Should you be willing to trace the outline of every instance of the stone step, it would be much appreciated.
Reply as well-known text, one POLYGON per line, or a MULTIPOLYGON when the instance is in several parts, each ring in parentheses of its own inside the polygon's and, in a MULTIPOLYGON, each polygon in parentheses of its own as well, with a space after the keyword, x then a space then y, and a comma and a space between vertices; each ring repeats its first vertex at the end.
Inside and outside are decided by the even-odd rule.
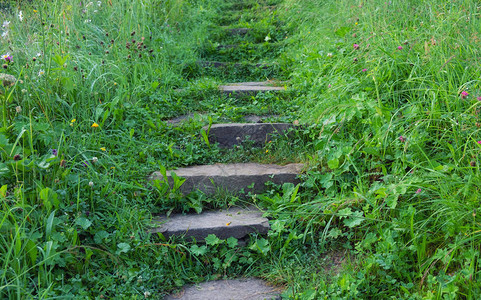
MULTIPOLYGON (((227 190, 229 192, 236 193, 242 191, 254 193, 260 193, 265 191, 265 183, 270 181, 276 184, 282 184, 286 182, 298 183, 297 175, 301 172, 304 164, 298 163, 288 164, 284 166, 269 164, 247 163, 237 163, 233 164, 220 164, 196 166, 177 169, 173 171, 176 175, 186 180, 180 188, 181 193, 187 194, 195 190, 199 190, 207 194, 214 194, 219 189, 227 190)), ((162 180, 164 179, 161 173, 158 171, 151 174, 149 180, 162 180)), ((167 179, 172 186, 173 183, 171 176, 171 171, 167 171, 167 179)))
POLYGON ((263 280, 252 278, 248 278, 246 279, 238 279, 211 281, 186 287, 179 293, 165 297, 164 300, 250 300, 281 299, 280 294, 283 290, 283 288, 270 286, 263 280))
POLYGON ((264 214, 255 207, 242 208, 234 207, 229 209, 217 211, 209 211, 198 214, 173 214, 168 217, 159 217, 153 220, 154 224, 162 223, 150 231, 152 233, 161 233, 167 238, 174 236, 183 236, 189 238, 193 238, 197 241, 202 241, 210 234, 214 234, 221 239, 226 239, 230 237, 241 239, 252 233, 256 232, 263 235, 267 234, 269 227, 268 219, 262 216, 264 214))
MULTIPOLYGON (((254 146, 261 146, 270 141, 273 134, 284 134, 291 128, 295 128, 295 125, 287 123, 230 123, 226 124, 212 124, 209 131, 209 141, 212 143, 218 143, 220 147, 226 148, 241 144, 245 141, 248 140, 253 142, 254 146)), ((204 126, 204 130, 208 131, 208 126, 204 126)))
MULTIPOLYGON (((208 119, 208 115, 204 113, 199 112, 197 113, 189 113, 170 119, 163 121, 173 126, 179 126, 185 123, 195 120, 206 123, 208 119)), ((276 119, 280 118, 280 115, 270 114, 272 115, 246 115, 241 118, 236 119, 250 123, 266 123, 270 119, 276 119)), ((234 120, 229 118, 222 117, 215 120, 218 122, 231 122, 234 120)))
POLYGON ((261 92, 273 92, 284 91, 286 87, 273 86, 267 85, 271 82, 242 82, 240 83, 236 83, 227 85, 223 85, 219 86, 219 90, 225 94, 230 95, 235 97, 248 95, 251 94, 255 94, 261 92))
POLYGON ((228 62, 208 61, 198 61, 197 63, 200 67, 209 68, 226 68, 231 67, 238 68, 242 67, 261 68, 265 69, 273 66, 276 64, 262 63, 236 63, 228 62))
POLYGON ((248 34, 248 33, 252 31, 252 28, 229 28, 231 29, 227 29, 228 33, 232 36, 244 36, 248 34))

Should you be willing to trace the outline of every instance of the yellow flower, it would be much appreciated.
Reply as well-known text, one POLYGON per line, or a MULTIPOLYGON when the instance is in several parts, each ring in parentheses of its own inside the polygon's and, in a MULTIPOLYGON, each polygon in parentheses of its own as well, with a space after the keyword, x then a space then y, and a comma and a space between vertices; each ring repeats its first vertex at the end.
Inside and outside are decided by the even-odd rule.
POLYGON ((95 122, 91 125, 92 128, 96 128, 100 126, 95 122))
POLYGON ((230 226, 231 222, 227 222, 229 223, 226 223, 226 226, 230 226))
POLYGON ((37 10, 33 10, 34 14, 35 13, 39 12, 37 10))
POLYGON ((76 122, 76 119, 75 118, 71 120, 71 124, 72 123, 76 122))
POLYGON ((265 153, 268 153, 269 151, 270 150, 266 149, 265 153))
POLYGON ((106 148, 105 147, 101 147, 100 150, 105 151, 106 151, 106 148))

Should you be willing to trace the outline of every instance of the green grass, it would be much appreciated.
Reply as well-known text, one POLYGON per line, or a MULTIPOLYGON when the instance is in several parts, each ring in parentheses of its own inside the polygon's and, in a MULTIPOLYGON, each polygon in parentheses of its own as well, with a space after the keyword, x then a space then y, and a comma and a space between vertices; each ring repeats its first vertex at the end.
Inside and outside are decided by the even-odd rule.
POLYGON ((285 287, 284 299, 359 299, 380 298, 427 299, 475 299, 480 292, 479 275, 480 228, 479 215, 480 87, 478 66, 480 34, 479 11, 475 1, 373 1, 366 3, 347 1, 244 1, 196 0, 84 2, 56 1, 5 1, 0 4, 1 39, 2 72, 18 79, 14 84, 1 84, 0 177, 0 299, 56 298, 131 298, 161 297, 190 283, 229 277, 258 276, 285 287), (145 180, 152 171, 204 164, 251 161, 266 163, 306 162, 307 166, 300 185, 268 186, 268 192, 243 199, 221 191, 212 197, 196 193, 184 196, 161 185, 154 187, 145 180), (271 229, 267 237, 252 235, 244 248, 235 247, 236 241, 211 238, 205 246, 177 238, 167 240, 147 234, 152 216, 165 211, 196 211, 255 203, 270 219, 271 229), (247 144, 235 149, 221 149, 204 141, 200 129, 210 123, 243 121, 247 115, 270 115, 269 120, 304 124, 296 134, 278 138, 261 149, 247 144), (236 99, 220 95, 217 85, 246 80, 283 80, 288 92, 277 95, 268 93, 236 99), (203 69, 196 63, 203 60, 240 63, 220 69, 203 69), (165 121, 191 112, 195 117, 175 127, 165 121), (251 28, 245 36, 229 36, 227 28, 251 28), (264 70, 255 65, 264 62, 274 65, 264 70))

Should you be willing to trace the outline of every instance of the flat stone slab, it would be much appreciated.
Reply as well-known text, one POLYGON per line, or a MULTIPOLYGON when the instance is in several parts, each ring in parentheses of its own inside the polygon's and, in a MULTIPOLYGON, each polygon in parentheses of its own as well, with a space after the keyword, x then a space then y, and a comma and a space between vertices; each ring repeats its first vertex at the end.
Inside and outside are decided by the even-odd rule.
POLYGON ((211 61, 197 61, 197 63, 200 67, 209 68, 217 68, 219 69, 231 67, 237 68, 246 67, 246 66, 264 69, 266 69, 270 67, 275 66, 274 64, 262 63, 252 63, 248 64, 227 62, 211 61))
MULTIPOLYGON (((295 127, 295 125, 286 123, 231 123, 227 124, 214 124, 210 127, 209 134, 209 141, 213 143, 217 142, 220 147, 230 147, 241 144, 247 140, 252 141, 255 146, 261 146, 270 141, 273 134, 283 134, 288 131, 288 129, 295 127)), ((208 126, 203 129, 207 130, 208 126)))
POLYGON ((163 299, 167 300, 251 300, 280 299, 280 294, 283 289, 278 287, 269 286, 265 281, 258 279, 251 278, 249 279, 245 279, 223 280, 206 282, 188 287, 176 295, 170 295, 163 299))
MULTIPOLYGON (((298 183, 297 175, 301 172, 304 165, 300 163, 288 164, 284 166, 269 164, 246 163, 238 163, 234 164, 220 164, 196 166, 178 169, 174 171, 177 176, 185 178, 185 183, 180 187, 180 191, 185 194, 189 193, 195 190, 199 190, 207 194, 214 194, 218 188, 234 193, 244 190, 245 192, 258 193, 265 191, 265 183, 270 181, 276 184, 282 184, 286 182, 298 183)), ((149 180, 163 180, 162 174, 158 171, 151 174, 149 180)), ((173 171, 167 171, 168 182, 172 185, 173 181, 170 174, 173 171)))
POLYGON ((229 34, 234 36, 237 35, 243 36, 253 30, 250 28, 231 28, 226 30, 230 33, 229 34))
POLYGON ((261 92, 269 92, 284 91, 286 87, 272 86, 268 86, 269 82, 242 82, 244 83, 239 83, 227 85, 222 85, 218 87, 224 94, 228 94, 236 96, 238 95, 255 94, 261 92))
POLYGON ((221 239, 225 239, 232 237, 239 239, 243 238, 248 234, 256 232, 263 235, 267 234, 269 227, 268 219, 262 216, 262 212, 254 207, 243 209, 237 207, 226 210, 218 211, 209 211, 198 214, 173 214, 168 217, 160 217, 154 220, 154 222, 165 222, 149 232, 153 233, 162 233, 165 237, 176 236, 183 236, 193 238, 197 241, 202 241, 210 234, 214 234, 221 239))

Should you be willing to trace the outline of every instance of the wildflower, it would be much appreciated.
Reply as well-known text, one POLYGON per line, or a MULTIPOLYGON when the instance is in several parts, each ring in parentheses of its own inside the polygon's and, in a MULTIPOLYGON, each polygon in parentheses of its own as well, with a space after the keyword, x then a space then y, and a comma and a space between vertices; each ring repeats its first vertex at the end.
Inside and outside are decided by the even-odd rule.
POLYGON ((40 77, 44 75, 45 73, 46 72, 42 69, 40 69, 38 73, 39 78, 40 77))
POLYGON ((101 147, 100 150, 105 151, 106 151, 106 148, 105 147, 101 147))
POLYGON ((402 46, 398 46, 397 48, 398 50, 402 50, 404 48, 402 46))
POLYGON ((37 10, 33 10, 34 14, 35 13, 39 12, 37 10))
POLYGON ((404 138, 406 137, 400 136, 399 139, 401 142, 405 142, 406 139, 404 138))
POLYGON ((97 128, 100 126, 95 122, 90 126, 93 128, 97 128))
POLYGON ((3 22, 2 27, 4 28, 8 28, 10 23, 10 21, 7 21, 7 20, 3 22))
POLYGON ((8 37, 8 30, 6 30, 2 33, 1 37, 4 38, 8 37))
POLYGON ((481 96, 480 96, 476 98, 478 101, 481 101, 481 96))
POLYGON ((94 164, 98 162, 98 158, 97 157, 93 157, 92 159, 92 163, 94 164))
POLYGON ((16 108, 15 109, 18 114, 20 114, 22 111, 22 107, 20 106, 16 106, 16 108))
POLYGON ((481 145, 481 140, 479 141, 476 142, 481 145))
POLYGON ((265 153, 268 153, 269 151, 270 150, 266 149, 265 153))
POLYGON ((16 154, 13 158, 14 161, 18 161, 21 160, 21 155, 20 154, 16 154))
POLYGON ((51 149, 52 153, 52 155, 57 156, 58 154, 58 153, 57 149, 51 149))
POLYGON ((148 291, 145 291, 144 293, 144 297, 147 298, 152 294, 148 291))
POLYGON ((463 99, 468 98, 466 97, 470 94, 468 92, 464 91, 462 92, 461 93, 461 98, 463 99))
POLYGON ((330 84, 328 84, 328 88, 331 88, 333 86, 330 84))
POLYGON ((267 35, 264 40, 266 41, 264 42, 267 42, 272 39, 269 37, 271 36, 267 35))
POLYGON ((89 161, 83 161, 82 164, 84 167, 87 167, 89 163, 87 162, 89 161))
POLYGON ((230 226, 231 224, 231 222, 226 223, 226 226, 230 226))
POLYGON ((363 70, 362 68, 362 72, 367 72, 367 69, 365 67, 363 70))
POLYGON ((91 181, 87 184, 91 187, 95 186, 93 185, 95 184, 91 181))
POLYGON ((422 191, 422 190, 420 187, 416 192, 416 194, 420 194, 422 191))
POLYGON ((327 57, 331 57, 329 58, 333 57, 333 54, 329 52, 328 54, 327 52, 327 57))
POLYGON ((40 51, 39 54, 38 52, 36 56, 38 57, 42 56, 41 55, 40 51))
POLYGON ((356 50, 357 50, 361 47, 357 44, 353 44, 353 48, 356 50))
POLYGON ((2 59, 6 61, 7 62, 12 62, 13 58, 10 54, 11 53, 7 53, 3 55, 2 54, 2 59))
POLYGON ((23 15, 22 11, 19 11, 18 17, 21 23, 23 20, 23 15))

